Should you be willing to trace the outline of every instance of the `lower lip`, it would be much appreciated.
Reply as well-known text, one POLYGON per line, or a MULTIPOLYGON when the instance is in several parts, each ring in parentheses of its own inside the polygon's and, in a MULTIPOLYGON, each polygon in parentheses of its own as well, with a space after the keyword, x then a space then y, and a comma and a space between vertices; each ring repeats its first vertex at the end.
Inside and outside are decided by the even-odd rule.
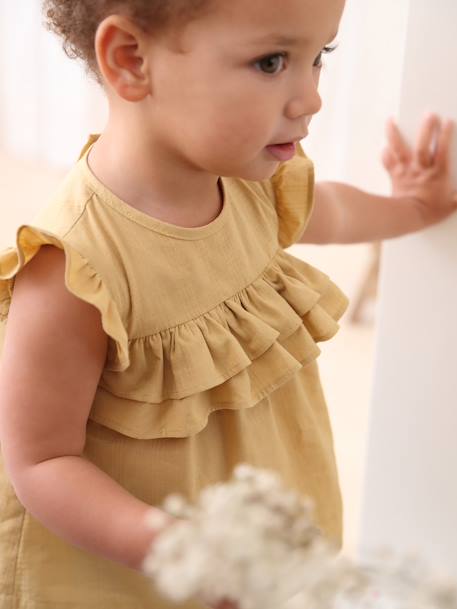
POLYGON ((269 151, 272 156, 281 161, 287 161, 293 158, 296 151, 296 147, 294 143, 289 143, 285 144, 267 146, 267 150, 269 151))

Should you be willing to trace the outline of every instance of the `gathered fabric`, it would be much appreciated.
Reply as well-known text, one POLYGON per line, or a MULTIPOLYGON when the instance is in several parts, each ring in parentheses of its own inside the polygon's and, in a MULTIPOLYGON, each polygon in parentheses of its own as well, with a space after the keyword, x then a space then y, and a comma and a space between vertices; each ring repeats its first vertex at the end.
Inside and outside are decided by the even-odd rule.
MULTIPOLYGON (((72 294, 97 308, 108 339, 108 352, 88 420, 85 456, 137 497, 158 506, 168 493, 180 492, 192 500, 204 486, 227 478, 240 461, 277 470, 292 487, 313 498, 317 523, 337 544, 341 544, 341 503, 330 424, 315 359, 321 354, 318 343, 334 336, 348 300, 327 275, 283 250, 300 238, 312 213, 314 174, 312 164, 300 147, 293 160, 282 164, 271 180, 256 182, 220 177, 223 208, 216 220, 203 227, 186 228, 159 221, 122 201, 92 174, 86 157, 97 136, 91 136, 79 159, 46 209, 31 224, 18 227, 15 245, 0 253, 0 349, 4 336, 16 276, 44 245, 61 248, 65 254, 65 285, 72 294)), ((22 508, 4 474, 1 491, 5 499, 0 507, 0 563, 15 564, 14 585, 0 574, 1 609, 57 609, 64 600, 67 607, 117 607, 121 598, 123 608, 166 607, 142 576, 70 546, 54 537, 22 508), (77 579, 93 583, 83 590, 69 590, 77 579), (53 566, 60 572, 59 587, 50 584, 53 566)))

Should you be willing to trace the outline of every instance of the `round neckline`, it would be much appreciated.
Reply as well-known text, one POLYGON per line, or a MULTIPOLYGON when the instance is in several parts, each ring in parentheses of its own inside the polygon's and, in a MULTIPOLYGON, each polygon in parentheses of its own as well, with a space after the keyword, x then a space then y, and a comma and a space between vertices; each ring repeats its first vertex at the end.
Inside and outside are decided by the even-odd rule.
POLYGON ((99 196, 101 201, 129 219, 151 230, 167 236, 185 240, 195 240, 205 238, 219 231, 226 222, 229 212, 229 202, 228 191, 224 178, 220 176, 219 181, 222 198, 222 208, 218 216, 208 224, 198 227, 185 227, 165 222, 141 211, 130 205, 120 198, 101 182, 92 171, 88 163, 88 155, 94 143, 98 139, 98 135, 91 135, 88 142, 82 152, 78 163, 82 170, 86 182, 92 191, 99 196))

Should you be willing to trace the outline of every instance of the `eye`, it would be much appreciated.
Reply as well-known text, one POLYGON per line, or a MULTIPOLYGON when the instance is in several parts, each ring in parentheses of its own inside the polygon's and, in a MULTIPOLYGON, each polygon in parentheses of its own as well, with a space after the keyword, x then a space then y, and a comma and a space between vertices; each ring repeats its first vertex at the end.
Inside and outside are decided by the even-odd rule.
POLYGON ((337 46, 336 44, 332 46, 325 46, 316 58, 313 64, 313 67, 322 68, 323 64, 323 63, 322 59, 324 54, 327 54, 331 53, 336 50, 337 46))
POLYGON ((256 68, 263 72, 267 74, 276 74, 280 71, 282 71, 281 68, 284 69, 284 65, 287 54, 285 53, 277 53, 266 56, 255 62, 256 68))

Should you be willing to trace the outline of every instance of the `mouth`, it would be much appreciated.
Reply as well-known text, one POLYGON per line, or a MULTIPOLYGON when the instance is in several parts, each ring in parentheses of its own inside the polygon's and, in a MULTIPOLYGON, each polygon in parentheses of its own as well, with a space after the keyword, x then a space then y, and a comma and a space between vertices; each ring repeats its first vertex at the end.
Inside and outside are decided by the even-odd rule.
POLYGON ((270 145, 266 147, 270 154, 278 160, 282 161, 286 161, 292 159, 296 152, 296 146, 295 142, 289 142, 285 143, 270 145))

